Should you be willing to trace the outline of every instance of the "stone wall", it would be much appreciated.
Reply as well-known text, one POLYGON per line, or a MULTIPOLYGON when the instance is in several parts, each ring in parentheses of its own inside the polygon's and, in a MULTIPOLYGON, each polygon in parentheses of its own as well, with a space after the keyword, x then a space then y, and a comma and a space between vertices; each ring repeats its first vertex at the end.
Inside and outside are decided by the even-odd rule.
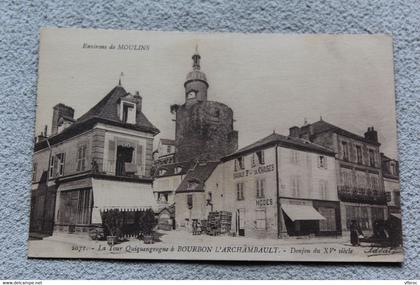
POLYGON ((233 152, 237 149, 237 131, 233 131, 233 112, 231 108, 219 102, 206 101, 196 103, 192 105, 183 105, 177 110, 176 119, 176 147, 177 151, 176 158, 177 161, 188 161, 197 158, 203 160, 216 160, 223 156, 233 152))

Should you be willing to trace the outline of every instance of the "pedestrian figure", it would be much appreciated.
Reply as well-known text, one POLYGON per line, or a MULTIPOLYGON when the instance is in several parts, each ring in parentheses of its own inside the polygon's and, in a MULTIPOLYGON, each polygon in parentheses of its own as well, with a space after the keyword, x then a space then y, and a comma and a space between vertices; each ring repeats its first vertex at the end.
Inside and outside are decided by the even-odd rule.
POLYGON ((361 236, 362 234, 361 230, 356 220, 352 220, 351 222, 350 229, 350 240, 352 245, 355 246, 360 246, 359 235, 361 236))

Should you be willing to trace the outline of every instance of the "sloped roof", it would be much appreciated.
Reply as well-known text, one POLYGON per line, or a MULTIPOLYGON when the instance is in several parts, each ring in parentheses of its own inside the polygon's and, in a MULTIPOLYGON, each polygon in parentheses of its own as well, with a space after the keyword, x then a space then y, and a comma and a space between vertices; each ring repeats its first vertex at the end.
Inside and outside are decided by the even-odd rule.
POLYGON ((313 135, 325 132, 331 131, 340 135, 341 135, 372 144, 376 145, 380 145, 380 143, 367 139, 363 136, 361 136, 346 130, 327 122, 323 120, 320 120, 309 125, 312 126, 313 135))
POLYGON ((336 155, 333 150, 300 138, 284 136, 274 132, 268 136, 261 139, 247 146, 242 148, 231 154, 221 159, 224 161, 228 160, 238 156, 246 154, 265 147, 276 145, 280 145, 287 148, 292 148, 314 152, 332 156, 336 155))
POLYGON ((191 192, 200 192, 204 191, 204 185, 206 181, 220 162, 221 161, 211 161, 213 162, 202 163, 198 163, 191 169, 187 173, 187 174, 180 184, 176 190, 176 193, 191 192), (195 188, 190 188, 189 186, 191 182, 195 183, 195 188))
MULTIPOLYGON (((131 124, 125 123, 121 121, 117 113, 117 105, 119 100, 129 94, 122 86, 118 85, 111 90, 108 94, 87 112, 76 120, 73 124, 57 134, 48 138, 49 143, 52 145, 61 141, 76 135, 92 127, 98 122, 146 132, 152 133, 155 135, 160 132, 146 117, 141 110, 136 110, 136 124, 131 124)), ((48 147, 46 140, 44 140, 35 144, 35 151, 48 147)))
MULTIPOLYGON (((76 122, 82 122, 92 118, 100 118, 108 120, 117 122, 121 122, 117 112, 117 105, 119 100, 129 94, 121 85, 117 85, 100 101, 87 112, 79 118, 76 122)), ((137 110, 136 117, 136 126, 142 127, 154 132, 158 133, 159 131, 146 117, 141 110, 137 110)))

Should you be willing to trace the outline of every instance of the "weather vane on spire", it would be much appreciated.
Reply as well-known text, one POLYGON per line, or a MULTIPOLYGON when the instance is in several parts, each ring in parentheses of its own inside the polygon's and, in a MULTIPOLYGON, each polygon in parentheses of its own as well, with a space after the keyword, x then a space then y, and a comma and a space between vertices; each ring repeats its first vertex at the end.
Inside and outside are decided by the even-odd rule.
POLYGON ((121 86, 121 80, 124 75, 124 74, 125 73, 121 72, 119 77, 119 81, 118 85, 121 86))

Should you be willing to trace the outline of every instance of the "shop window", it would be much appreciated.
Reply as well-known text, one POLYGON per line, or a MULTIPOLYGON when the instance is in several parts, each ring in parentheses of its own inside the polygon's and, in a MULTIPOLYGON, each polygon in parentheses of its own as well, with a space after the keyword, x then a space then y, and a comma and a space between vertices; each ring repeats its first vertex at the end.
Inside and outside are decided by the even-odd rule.
POLYGON ((348 161, 349 159, 349 150, 347 142, 342 141, 344 142, 340 143, 342 144, 342 150, 343 160, 348 161))
POLYGON ((369 221, 368 208, 366 207, 351 206, 347 206, 345 207, 346 211, 346 226, 348 231, 350 229, 351 221, 354 220, 356 221, 362 230, 368 230, 370 227, 369 221))
POLYGON ((78 147, 77 154, 77 171, 85 171, 86 169, 86 149, 87 149, 86 145, 81 145, 78 147))
POLYGON ((64 224, 88 224, 90 223, 92 207, 91 189, 85 189, 81 190, 64 191, 60 193, 60 201, 58 215, 58 219, 59 223, 64 224))
POLYGON ((188 194, 187 197, 187 205, 189 209, 192 209, 193 207, 193 196, 192 194, 188 194))
POLYGON ((360 211, 361 211, 360 218, 360 219, 359 223, 362 230, 366 230, 369 229, 369 221, 368 208, 366 207, 359 207, 360 211))
POLYGON ((337 230, 336 221, 335 208, 330 208, 320 207, 319 209, 318 207, 318 212, 326 219, 324 220, 320 220, 319 224, 319 228, 321 232, 332 232, 337 230))
POLYGON ((237 196, 237 200, 244 200, 244 183, 242 182, 240 182, 236 184, 236 190, 237 196))
POLYGON ((171 153, 171 147, 169 144, 167 147, 167 152, 168 154, 171 153))
POLYGON ((372 207, 371 210, 372 218, 372 222, 374 222, 378 220, 382 220, 383 222, 384 218, 384 212, 383 208, 372 207))
POLYGON ((257 179, 256 182, 256 192, 257 198, 264 198, 265 196, 265 179, 257 179))
POLYGON ((326 157, 322 155, 321 154, 318 158, 318 167, 320 168, 327 169, 327 157, 326 157))
POLYGON ((362 150, 361 146, 357 145, 356 148, 356 155, 357 163, 361 164, 363 163, 362 150))
POLYGON ((256 229, 263 230, 267 229, 266 228, 266 209, 257 209, 256 212, 256 229))

